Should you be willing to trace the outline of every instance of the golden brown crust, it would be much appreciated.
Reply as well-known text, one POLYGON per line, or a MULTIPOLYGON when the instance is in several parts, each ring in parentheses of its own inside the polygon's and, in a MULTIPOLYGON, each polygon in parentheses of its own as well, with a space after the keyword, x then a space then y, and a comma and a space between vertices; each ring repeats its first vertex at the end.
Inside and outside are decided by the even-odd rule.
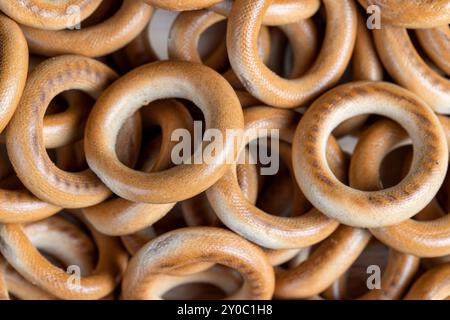
POLYGON ((261 249, 231 232, 222 229, 207 227, 189 227, 166 233, 148 243, 133 256, 124 277, 122 285, 122 299, 157 299, 174 284, 170 284, 168 289, 163 283, 169 275, 179 275, 180 266, 184 268, 198 263, 213 262, 238 270, 244 279, 244 286, 230 298, 251 299, 271 299, 274 288, 274 275, 273 270, 266 256, 261 249))

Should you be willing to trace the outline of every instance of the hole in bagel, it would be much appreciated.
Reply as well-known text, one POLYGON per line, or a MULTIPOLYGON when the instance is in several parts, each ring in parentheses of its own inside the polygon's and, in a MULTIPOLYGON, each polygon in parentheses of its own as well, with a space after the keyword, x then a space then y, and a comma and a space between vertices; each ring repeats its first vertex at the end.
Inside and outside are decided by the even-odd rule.
POLYGON ((214 285, 207 283, 195 283, 183 284, 171 289, 163 295, 162 299, 169 300, 177 300, 181 299, 186 300, 211 300, 224 299, 226 296, 225 292, 220 288, 214 285))

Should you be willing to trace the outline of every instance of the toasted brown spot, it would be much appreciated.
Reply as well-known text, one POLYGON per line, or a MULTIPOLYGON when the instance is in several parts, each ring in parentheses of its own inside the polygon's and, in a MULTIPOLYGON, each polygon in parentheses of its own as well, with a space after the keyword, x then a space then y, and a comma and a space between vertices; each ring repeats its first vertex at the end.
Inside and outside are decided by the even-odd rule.
POLYGON ((383 201, 377 197, 375 196, 369 195, 367 198, 368 202, 374 204, 379 205, 383 204, 383 201))
POLYGON ((330 187, 334 186, 334 184, 329 178, 324 175, 320 173, 317 173, 315 176, 317 179, 326 185, 330 187))

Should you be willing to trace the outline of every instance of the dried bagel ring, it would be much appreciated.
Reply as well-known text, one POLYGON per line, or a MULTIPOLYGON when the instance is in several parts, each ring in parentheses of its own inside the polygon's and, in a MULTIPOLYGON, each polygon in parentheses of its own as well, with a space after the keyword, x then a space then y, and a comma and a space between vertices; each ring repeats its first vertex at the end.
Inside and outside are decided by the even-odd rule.
POLYGON ((235 142, 240 146, 243 124, 243 116, 239 101, 233 89, 222 77, 211 69, 198 64, 183 62, 166 61, 153 63, 138 68, 121 78, 108 88, 96 103, 88 119, 85 136, 85 151, 89 166, 117 195, 132 201, 154 203, 166 203, 184 200, 203 192, 221 177, 227 169, 227 160, 236 160, 237 154, 235 142), (191 100, 205 113, 206 129, 211 128, 218 130, 223 138, 222 148, 212 158, 208 163, 179 165, 164 171, 148 173, 132 170, 119 162, 114 152, 115 141, 120 124, 128 117, 144 105, 156 100, 175 97, 191 100), (226 130, 236 131, 235 137, 230 137, 226 130))
POLYGON ((297 128, 293 142, 293 157, 294 169, 297 181, 308 200, 319 210, 328 216, 348 225, 363 227, 380 227, 395 224, 412 217, 427 205, 435 196, 444 179, 448 163, 448 149, 444 132, 436 116, 429 107, 409 91, 392 84, 380 82, 356 82, 343 85, 331 90, 315 101, 302 118, 297 128), (361 191, 342 184, 332 173, 326 162, 325 155, 326 145, 329 135, 338 124, 352 116, 374 113, 388 117, 400 123, 410 135, 414 146, 414 159, 410 173, 396 186, 378 191, 361 191))
POLYGON ((127 299, 148 299, 160 297, 160 285, 156 286, 165 276, 175 269, 199 263, 212 262, 225 265, 240 272, 244 280, 244 284, 239 291, 228 298, 235 299, 270 299, 273 293, 274 285, 274 276, 272 267, 261 249, 229 231, 221 229, 208 227, 189 227, 166 233, 148 243, 135 254, 131 260, 123 279, 122 286, 122 298, 127 299))

